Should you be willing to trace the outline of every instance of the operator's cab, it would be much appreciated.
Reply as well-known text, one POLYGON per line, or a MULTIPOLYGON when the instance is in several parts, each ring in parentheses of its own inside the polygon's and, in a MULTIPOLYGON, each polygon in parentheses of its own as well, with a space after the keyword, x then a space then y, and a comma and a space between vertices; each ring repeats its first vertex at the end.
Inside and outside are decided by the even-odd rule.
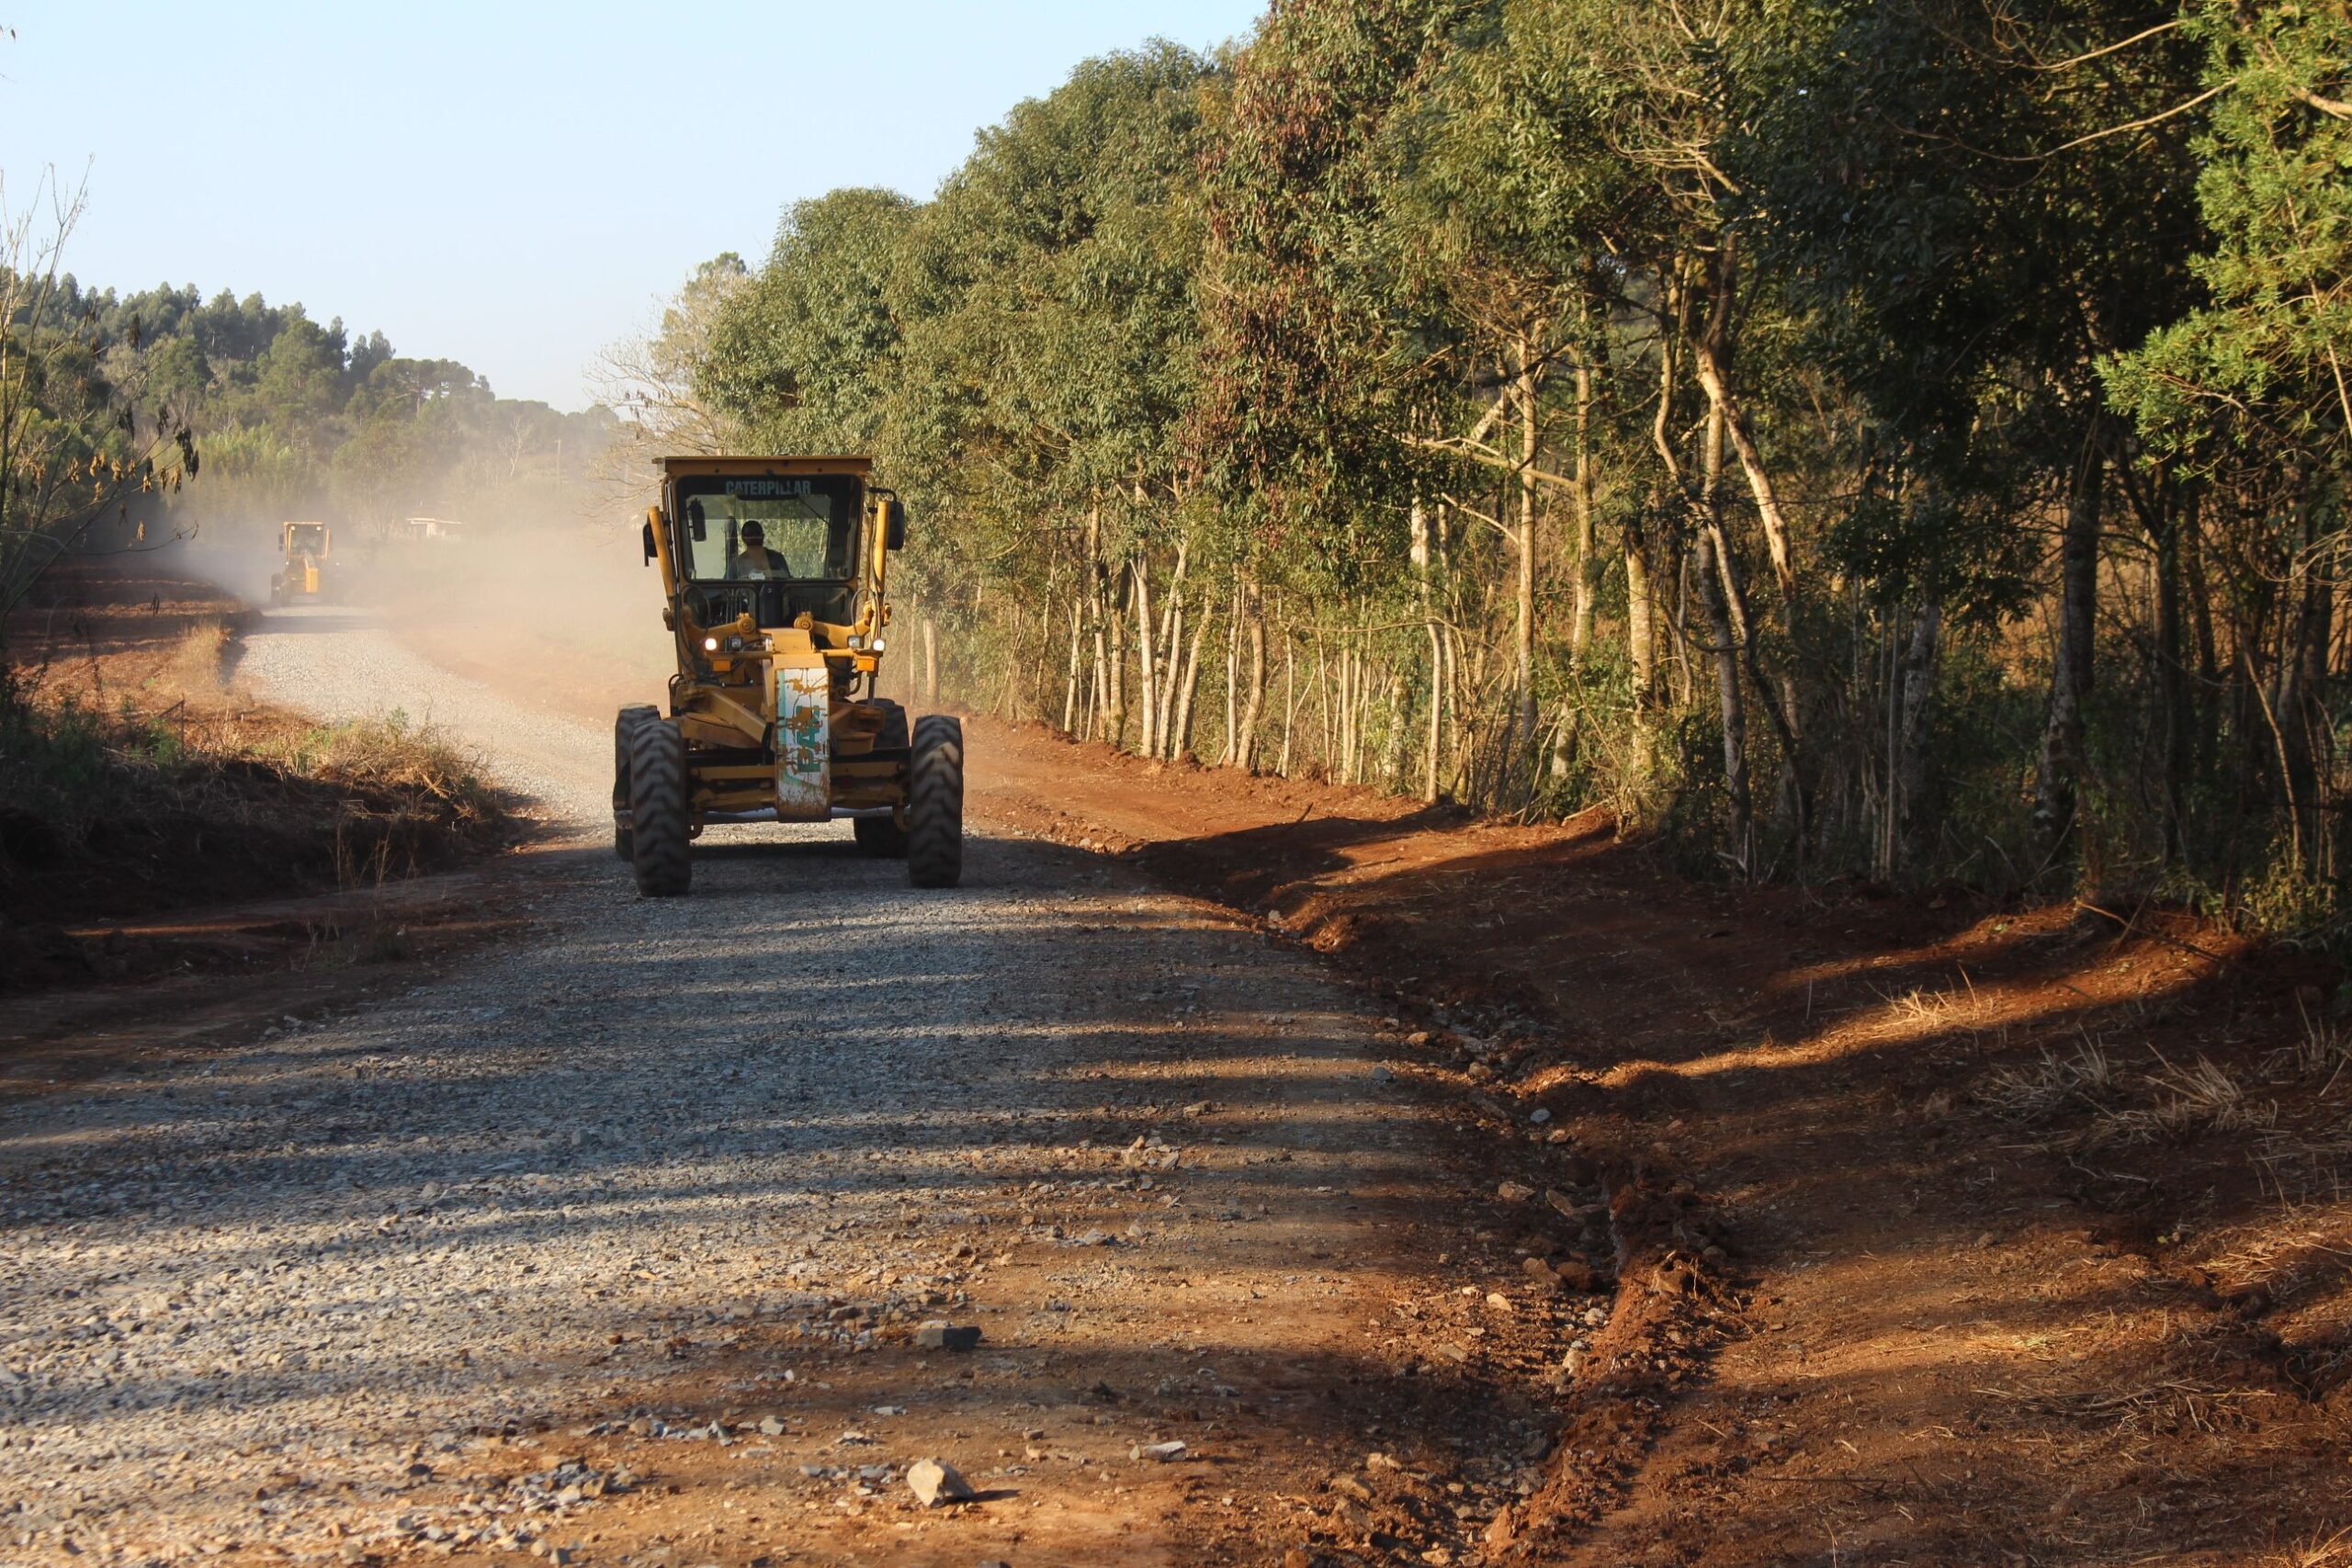
POLYGON ((675 478, 671 514, 678 520, 679 557, 686 603, 696 622, 711 626, 750 615, 762 628, 790 626, 804 613, 820 623, 845 625, 856 620, 859 547, 865 517, 864 479, 853 473, 801 475, 682 474, 675 478), (746 535, 756 536, 768 567, 753 569, 746 535))

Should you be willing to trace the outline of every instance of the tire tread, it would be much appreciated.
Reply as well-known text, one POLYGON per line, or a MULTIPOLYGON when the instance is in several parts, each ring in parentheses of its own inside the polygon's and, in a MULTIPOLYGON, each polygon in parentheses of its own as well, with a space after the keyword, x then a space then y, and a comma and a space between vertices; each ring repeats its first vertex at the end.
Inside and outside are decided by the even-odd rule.
POLYGON ((639 893, 645 897, 673 897, 685 894, 691 886, 691 861, 684 742, 677 725, 657 718, 637 724, 630 734, 628 750, 632 825, 632 863, 639 893))
POLYGON ((962 863, 962 822, 964 783, 964 744, 960 720, 949 716, 929 715, 917 719, 913 729, 908 788, 908 865, 910 884, 920 888, 947 888, 959 884, 962 863))

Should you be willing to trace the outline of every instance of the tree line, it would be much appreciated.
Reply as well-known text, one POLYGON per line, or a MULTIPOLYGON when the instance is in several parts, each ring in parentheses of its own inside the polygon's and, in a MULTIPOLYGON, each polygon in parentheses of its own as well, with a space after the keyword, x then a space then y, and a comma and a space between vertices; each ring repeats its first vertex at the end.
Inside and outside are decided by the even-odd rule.
POLYGON ((654 441, 868 452, 922 515, 914 587, 965 697, 1161 758, 1320 775, 1533 816, 1601 807, 1728 875, 1952 879, 1992 889, 2132 889, 2291 925, 2333 924, 2342 879, 2347 640, 2341 599, 2352 333, 2352 19, 2344 2, 1999 5, 1972 0, 1280 0, 1247 40, 1211 58, 1160 42, 1083 64, 1053 95, 1016 106, 928 201, 854 188, 791 206, 763 264, 707 264, 647 348, 635 414, 654 441))
POLYGON ((258 547, 281 517, 326 516, 358 539, 417 513, 571 521, 614 425, 608 410, 564 414, 541 402, 497 398, 487 382, 458 360, 400 355, 380 331, 353 337, 338 318, 320 324, 301 306, 170 285, 127 293, 85 287, 60 265, 74 208, 50 220, 36 207, 0 228, 0 612, 17 602, 50 564, 73 548, 131 548, 188 536, 258 547))

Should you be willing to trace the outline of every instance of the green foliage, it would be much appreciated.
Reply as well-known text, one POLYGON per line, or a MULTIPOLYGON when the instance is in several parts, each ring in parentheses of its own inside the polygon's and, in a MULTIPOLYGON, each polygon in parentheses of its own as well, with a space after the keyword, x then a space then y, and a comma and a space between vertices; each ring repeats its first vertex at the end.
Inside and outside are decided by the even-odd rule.
POLYGON ((1956 877, 2017 894, 2112 882, 2277 910, 2335 908, 2336 822, 2352 800, 2352 671, 2337 624, 2351 413, 2340 373, 2352 231, 2352 25, 2343 5, 2070 0, 2023 9, 1970 0, 1281 0, 1245 43, 1212 62, 1160 43, 1085 63, 1054 94, 1014 107, 929 202, 849 189, 794 206, 756 272, 721 257, 695 277, 661 336, 710 414, 692 439, 871 452, 919 519, 902 582, 963 694, 1130 746, 1557 814, 1600 804, 1706 874, 1956 877))
POLYGON ((2352 351, 2352 14, 2340 5, 2251 6, 2207 0, 2185 17, 2184 30, 2205 46, 2204 85, 2218 96, 2195 148, 2200 166, 2195 191, 2212 243, 2193 264, 2209 300, 2104 366, 2113 395, 2156 446, 2175 454, 2259 444, 2273 462, 2284 446, 2340 467, 2352 429, 2352 401, 2342 357, 2352 351))
POLYGON ((886 298, 891 270, 915 207, 895 192, 846 189, 796 205, 786 213, 768 264, 718 315, 707 355, 695 368, 701 387, 713 402, 740 423, 750 445, 775 450, 860 452, 871 448, 885 395, 884 370, 898 344, 898 329, 886 298))

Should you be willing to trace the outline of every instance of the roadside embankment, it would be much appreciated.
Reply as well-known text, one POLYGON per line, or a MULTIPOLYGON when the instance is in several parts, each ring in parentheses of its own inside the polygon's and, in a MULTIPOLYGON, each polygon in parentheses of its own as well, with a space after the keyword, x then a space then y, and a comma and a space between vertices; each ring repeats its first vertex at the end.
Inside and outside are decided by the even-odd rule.
POLYGON ((1680 879, 1597 815, 1550 827, 1498 823, 1374 793, 1148 763, 1034 727, 971 722, 975 812, 1018 829, 1126 857, 1327 954, 1388 997, 1470 1111, 1511 1140, 1572 1140, 1609 1197, 1622 1274, 1617 1312, 1569 1381, 1552 1480, 1516 1525, 1527 1549, 1577 1562, 1751 1564, 1836 1561, 2301 1562, 2345 1522, 2341 1462, 2352 1420, 2352 1146, 2340 1134, 2352 1066, 2346 990, 2335 966, 2165 912, 1901 895, 1860 885, 1747 890, 1680 879))
MULTIPOLYGON (((7 676, 0 690, 0 991, 217 967, 267 967, 288 955, 268 934, 210 929, 220 922, 156 921, 155 917, 254 900, 377 891, 413 876, 448 871, 514 841, 512 807, 462 754, 429 728, 394 716, 326 721, 256 699, 232 678, 229 668, 250 612, 220 591, 137 558, 63 562, 6 629, 7 676)), ((311 922, 280 908, 259 923, 300 932, 293 950, 311 958, 346 935, 334 915, 311 922)), ((380 958, 399 944, 390 931, 364 934, 380 958)))

